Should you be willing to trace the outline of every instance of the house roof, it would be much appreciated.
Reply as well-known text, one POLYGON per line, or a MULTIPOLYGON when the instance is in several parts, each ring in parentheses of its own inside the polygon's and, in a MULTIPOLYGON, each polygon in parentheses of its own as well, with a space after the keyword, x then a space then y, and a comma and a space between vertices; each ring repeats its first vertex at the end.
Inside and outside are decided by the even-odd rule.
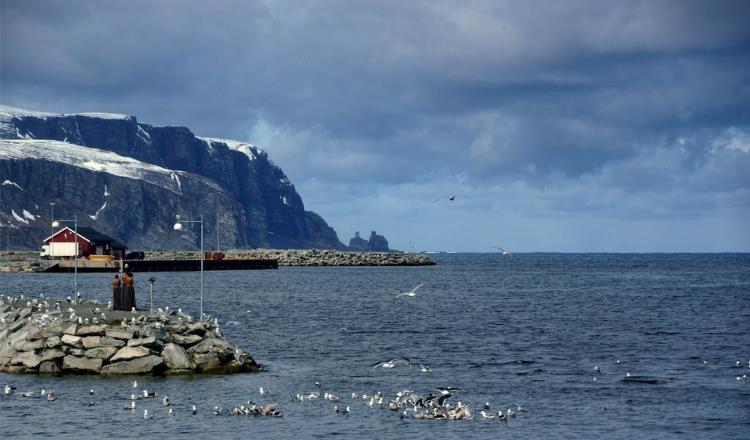
MULTIPOLYGON (((77 230, 79 236, 89 242, 109 242, 112 249, 128 249, 125 245, 112 238, 89 227, 78 227, 77 230)), ((46 242, 65 230, 69 230, 71 232, 75 232, 71 228, 66 226, 52 235, 42 240, 46 242)))

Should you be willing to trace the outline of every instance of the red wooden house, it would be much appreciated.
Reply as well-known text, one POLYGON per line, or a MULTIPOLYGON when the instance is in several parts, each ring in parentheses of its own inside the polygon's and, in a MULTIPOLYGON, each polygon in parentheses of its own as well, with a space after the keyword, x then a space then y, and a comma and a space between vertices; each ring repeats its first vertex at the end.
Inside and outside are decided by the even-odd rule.
MULTIPOLYGON (((116 240, 89 227, 79 227, 77 231, 78 235, 77 241, 78 245, 78 256, 83 258, 93 255, 111 255, 116 259, 122 259, 127 248, 116 240)), ((76 253, 76 240, 74 230, 68 227, 63 228, 44 240, 44 244, 41 256, 58 257, 73 257, 76 253)))

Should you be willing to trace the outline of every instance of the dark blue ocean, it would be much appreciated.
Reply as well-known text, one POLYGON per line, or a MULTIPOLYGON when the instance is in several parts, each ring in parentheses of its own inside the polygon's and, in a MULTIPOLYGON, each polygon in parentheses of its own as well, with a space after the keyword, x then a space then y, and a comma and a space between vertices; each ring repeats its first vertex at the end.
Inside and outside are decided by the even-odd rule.
MULTIPOLYGON (((0 384, 13 384, 20 391, 51 389, 59 396, 55 402, 17 396, 0 401, 0 438, 175 438, 314 438, 337 436, 344 438, 556 438, 661 439, 677 438, 750 439, 750 381, 741 378, 750 372, 750 254, 434 254, 435 267, 287 268, 272 271, 206 272, 205 312, 219 318, 224 334, 249 350, 268 372, 229 376, 139 378, 140 386, 170 397, 177 415, 171 418, 156 399, 140 400, 136 414, 123 410, 133 378, 67 377, 61 378, 0 374, 0 384), (351 399, 351 392, 392 394, 404 388, 425 394, 443 385, 460 388, 450 400, 472 403, 478 411, 486 401, 495 412, 521 403, 527 409, 507 423, 479 419, 456 421, 400 419, 396 413, 351 399), (213 416, 211 408, 244 404, 248 400, 277 403, 286 416, 281 418, 213 416), (291 402, 294 394, 313 391, 316 380, 322 392, 336 392, 352 410, 348 417, 333 412, 334 403, 322 400, 291 402), (375 362, 402 356, 432 367, 431 374, 403 364, 390 370, 369 367, 375 362), (626 372, 654 380, 649 383, 623 382, 626 372), (423 282, 415 297, 395 297, 423 282), (155 419, 143 420, 143 408, 155 411, 155 419), (198 415, 189 414, 192 403, 198 406, 198 415), (260 396, 259 386, 271 391, 260 396)), ((181 307, 197 315, 199 273, 135 274, 139 306, 148 306, 147 277, 156 275, 155 294, 157 306, 181 307)), ((0 274, 0 294, 65 296, 72 290, 73 274, 0 274)), ((110 274, 83 274, 78 277, 84 297, 108 300, 110 274)))

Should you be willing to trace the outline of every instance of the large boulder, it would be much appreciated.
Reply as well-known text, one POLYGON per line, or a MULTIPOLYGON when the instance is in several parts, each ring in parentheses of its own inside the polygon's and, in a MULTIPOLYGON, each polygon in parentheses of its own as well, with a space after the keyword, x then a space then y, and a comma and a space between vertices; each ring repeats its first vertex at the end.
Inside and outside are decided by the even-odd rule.
POLYGON ((108 346, 101 346, 103 347, 98 347, 90 349, 85 351, 84 355, 89 358, 96 358, 106 360, 110 359, 118 350, 116 347, 108 346))
POLYGON ((184 347, 190 347, 202 341, 202 337, 198 335, 192 334, 186 336, 175 334, 174 337, 174 342, 184 347))
POLYGON ((160 373, 163 369, 164 365, 164 361, 161 357, 153 355, 149 355, 143 357, 127 361, 115 362, 108 365, 102 368, 101 373, 103 375, 114 375, 139 374, 160 373))
POLYGON ((196 334, 200 336, 204 335, 206 332, 205 324, 201 322, 195 322, 193 323, 188 325, 185 333, 196 334))
POLYGON ((55 348, 60 346, 61 342, 61 338, 58 336, 52 335, 54 336, 49 336, 45 341, 45 346, 48 348, 55 348))
POLYGON ((128 360, 143 357, 149 355, 151 352, 147 348, 139 346, 140 347, 124 347, 118 350, 116 354, 110 359, 111 362, 115 362, 124 360, 128 360))
POLYGON ((87 336, 82 338, 82 343, 84 348, 87 349, 98 347, 101 345, 101 336, 87 336))
POLYGON ((26 368, 32 369, 38 367, 42 360, 42 356, 37 355, 33 352, 24 352, 16 355, 10 362, 11 365, 19 365, 23 364, 26 368))
POLYGON ((100 338, 100 345, 103 346, 109 346, 118 347, 116 348, 122 347, 126 345, 126 341, 124 340, 114 338, 107 336, 100 338))
POLYGON ((53 361, 47 361, 41 363, 38 370, 40 374, 46 374, 57 375, 62 373, 61 369, 57 362, 53 361))
POLYGON ((61 350, 57 349, 50 349, 45 351, 42 354, 42 362, 50 361, 55 359, 62 358, 66 355, 61 350))
POLYGON ((112 338, 124 340, 128 340, 133 339, 134 335, 134 331, 128 329, 108 328, 105 332, 105 336, 112 338))
POLYGON ((62 336, 61 341, 64 344, 73 347, 77 348, 81 348, 83 347, 82 338, 78 336, 73 336, 67 333, 62 336))
POLYGON ((197 370, 202 372, 206 372, 215 371, 221 368, 221 363, 217 354, 212 352, 211 353, 197 354, 193 356, 193 360, 197 370))
POLYGON ((229 344, 226 340, 217 338, 209 338, 211 339, 206 339, 200 343, 188 349, 188 352, 192 354, 202 354, 210 352, 232 350, 229 344))
POLYGON ((97 325, 90 325, 82 326, 78 328, 75 334, 78 336, 99 336, 104 335, 107 326, 103 324, 97 325))
POLYGON ((13 343, 13 348, 17 351, 23 351, 25 352, 39 350, 45 347, 45 340, 21 340, 13 343))
POLYGON ((78 328, 78 324, 74 323, 72 324, 71 324, 62 332, 69 335, 76 335, 76 332, 78 328))
POLYGON ((191 370, 195 369, 196 365, 192 362, 183 347, 174 343, 169 343, 165 345, 161 354, 168 368, 174 370, 186 369, 191 370))
POLYGON ((67 355, 63 359, 63 371, 67 372, 82 373, 98 373, 102 370, 103 359, 94 359, 67 355))
POLYGON ((157 350, 161 350, 164 346, 163 342, 155 337, 151 336, 152 337, 148 337, 137 339, 132 339, 127 342, 127 347, 136 347, 141 346, 152 349, 157 350))

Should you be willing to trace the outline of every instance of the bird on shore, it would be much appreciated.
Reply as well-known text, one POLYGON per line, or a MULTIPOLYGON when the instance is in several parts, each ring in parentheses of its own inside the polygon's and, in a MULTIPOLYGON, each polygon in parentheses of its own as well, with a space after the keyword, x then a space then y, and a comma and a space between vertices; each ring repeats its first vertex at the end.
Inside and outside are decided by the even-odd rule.
POLYGON ((423 283, 420 283, 411 290, 406 292, 401 293, 396 295, 398 297, 405 296, 412 297, 416 296, 416 292, 419 288, 423 286, 423 283))

